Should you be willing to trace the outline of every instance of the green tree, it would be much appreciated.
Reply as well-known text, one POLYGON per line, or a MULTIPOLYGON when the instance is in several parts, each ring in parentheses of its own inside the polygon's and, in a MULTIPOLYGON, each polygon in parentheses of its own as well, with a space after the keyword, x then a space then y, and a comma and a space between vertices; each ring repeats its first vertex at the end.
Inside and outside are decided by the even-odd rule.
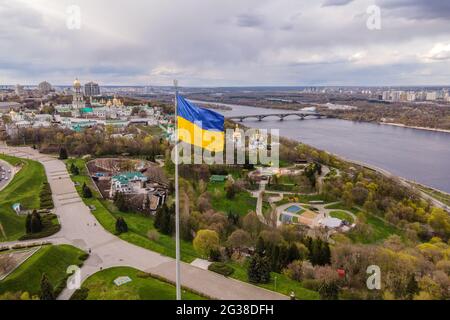
POLYGON ((413 274, 412 273, 409 277, 408 284, 407 282, 406 289, 407 299, 409 300, 413 300, 414 296, 418 294, 420 291, 420 289, 418 283, 415 278, 415 275, 413 274))
POLYGON ((261 255, 261 256, 265 254, 266 248, 265 244, 264 239, 260 236, 257 241, 255 250, 257 255, 258 254, 261 255))
POLYGON ((31 221, 32 217, 31 214, 27 214, 25 222, 25 227, 27 235, 28 234, 32 233, 31 230, 31 221))
POLYGON ((443 209, 439 208, 433 208, 430 215, 429 214, 428 222, 431 227, 438 233, 444 237, 449 237, 450 235, 450 217, 443 209))
POLYGON ((300 253, 298 248, 296 244, 294 243, 293 243, 289 246, 288 255, 288 259, 287 263, 289 264, 294 261, 300 259, 300 253))
POLYGON ((115 229, 117 234, 120 234, 128 232, 128 226, 124 218, 122 217, 118 217, 116 221, 115 229))
POLYGON ((30 218, 27 218, 26 221, 28 220, 29 224, 27 228, 26 228, 29 232, 30 233, 38 233, 42 231, 43 227, 43 226, 40 214, 35 210, 34 210, 30 218))
POLYGON ((62 147, 61 146, 59 153, 59 159, 62 160, 67 160, 68 158, 68 154, 66 148, 62 147))
POLYGON ((40 284, 40 292, 39 296, 40 300, 54 300, 56 299, 54 291, 54 289, 48 278, 46 274, 44 273, 42 276, 40 284))
POLYGON ((270 271, 271 273, 270 263, 267 257, 262 256, 258 254, 256 254, 251 257, 248 265, 247 274, 249 282, 257 284, 260 283, 270 283, 270 271))
POLYGON ((194 249, 201 255, 205 257, 210 258, 212 250, 218 250, 220 242, 219 237, 216 231, 210 230, 199 230, 193 242, 194 249))
POLYGON ((224 188, 225 188, 226 196, 227 199, 231 200, 235 198, 237 190, 235 184, 230 180, 228 181, 227 181, 224 188))
POLYGON ((76 166, 73 162, 70 167, 70 173, 71 171, 72 175, 77 176, 80 174, 80 170, 79 170, 78 166, 76 166))
POLYGON ((129 211, 129 207, 128 202, 125 196, 122 192, 117 192, 115 195, 114 199, 114 203, 117 208, 122 212, 127 212, 129 211))
POLYGON ((157 212, 155 216, 154 226, 162 233, 168 235, 172 235, 174 231, 175 227, 175 208, 172 206, 170 209, 165 203, 161 208, 157 210, 157 212))
POLYGON ((86 184, 85 182, 82 187, 82 196, 87 199, 89 199, 93 197, 92 191, 91 190, 86 184))
POLYGON ((323 266, 323 265, 327 265, 331 263, 331 251, 328 243, 326 242, 322 242, 321 246, 320 255, 319 264, 323 266))

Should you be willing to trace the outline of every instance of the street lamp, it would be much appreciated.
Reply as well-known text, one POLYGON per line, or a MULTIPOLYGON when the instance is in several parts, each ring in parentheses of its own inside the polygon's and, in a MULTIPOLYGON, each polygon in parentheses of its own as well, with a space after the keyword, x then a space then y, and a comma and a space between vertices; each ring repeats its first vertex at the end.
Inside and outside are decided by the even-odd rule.
POLYGON ((296 296, 294 291, 292 291, 290 295, 290 300, 295 301, 296 300, 296 296))

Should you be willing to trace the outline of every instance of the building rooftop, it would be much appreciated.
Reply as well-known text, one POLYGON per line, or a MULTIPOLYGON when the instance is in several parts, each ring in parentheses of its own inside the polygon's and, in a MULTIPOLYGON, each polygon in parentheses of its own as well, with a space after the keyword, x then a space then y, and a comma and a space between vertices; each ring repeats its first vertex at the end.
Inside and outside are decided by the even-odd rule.
POLYGON ((114 181, 118 181, 122 184, 127 184, 131 181, 139 180, 146 181, 147 181, 147 177, 145 176, 140 172, 129 172, 125 173, 121 173, 120 175, 113 176, 112 179, 114 181))
POLYGON ((324 226, 332 229, 337 228, 338 228, 343 225, 341 224, 343 223, 342 220, 335 218, 325 218, 320 221, 320 224, 324 226))
POLYGON ((21 107, 21 104, 17 102, 6 102, 2 101, 1 103, 0 101, 0 109, 4 109, 2 110, 13 108, 17 108, 21 107))
POLYGON ((213 182, 223 182, 227 180, 227 176, 221 175, 213 175, 210 177, 210 181, 213 182))

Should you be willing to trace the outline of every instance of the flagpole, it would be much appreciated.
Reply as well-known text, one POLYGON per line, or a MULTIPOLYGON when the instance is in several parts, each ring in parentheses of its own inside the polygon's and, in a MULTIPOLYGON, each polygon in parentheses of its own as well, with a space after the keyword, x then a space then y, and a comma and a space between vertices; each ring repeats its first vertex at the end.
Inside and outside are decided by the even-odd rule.
POLYGON ((179 172, 178 167, 179 157, 178 142, 179 144, 178 125, 178 81, 174 79, 175 95, 175 133, 176 137, 175 146, 175 201, 176 218, 175 220, 176 236, 176 297, 179 302, 181 299, 181 279, 180 261, 181 257, 180 250, 180 223, 179 200, 179 172))

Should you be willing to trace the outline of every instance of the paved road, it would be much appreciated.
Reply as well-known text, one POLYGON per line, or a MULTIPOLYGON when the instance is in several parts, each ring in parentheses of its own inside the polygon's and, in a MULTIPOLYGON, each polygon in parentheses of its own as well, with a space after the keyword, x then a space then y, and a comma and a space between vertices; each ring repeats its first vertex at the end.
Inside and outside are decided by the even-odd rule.
MULTIPOLYGON (((52 157, 40 154, 31 148, 16 148, 0 146, 0 152, 17 157, 35 160, 43 164, 51 187, 55 204, 56 213, 60 219, 62 226, 61 232, 45 240, 50 240, 56 244, 70 244, 86 251, 91 249, 92 253, 81 270, 83 281, 101 269, 119 266, 128 266, 163 277, 171 281, 175 281, 175 260, 131 244, 120 239, 103 229, 79 196, 63 162, 52 157)), ((286 296, 238 281, 226 278, 217 274, 197 268, 187 264, 182 264, 182 285, 217 299, 226 300, 234 299, 241 300, 278 300, 289 299, 286 296)), ((60 300, 69 299, 74 291, 65 289, 59 297, 60 300)))
POLYGON ((0 176, 0 191, 4 189, 7 186, 14 176, 15 172, 15 168, 7 162, 2 160, 0 160, 0 171, 3 171, 4 173, 4 178, 1 178, 0 176))

